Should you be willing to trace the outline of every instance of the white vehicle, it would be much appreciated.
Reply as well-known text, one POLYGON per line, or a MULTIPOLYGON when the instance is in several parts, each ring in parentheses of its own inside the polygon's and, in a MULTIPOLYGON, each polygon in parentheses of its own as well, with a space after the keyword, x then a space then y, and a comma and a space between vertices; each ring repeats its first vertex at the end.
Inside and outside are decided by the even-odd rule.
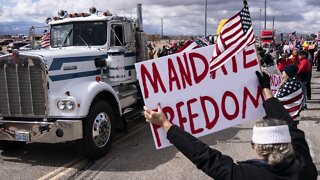
POLYGON ((0 57, 0 144, 3 149, 9 149, 30 142, 53 143, 75 141, 79 150, 88 157, 95 159, 105 155, 111 147, 112 139, 116 128, 126 128, 125 113, 136 107, 140 99, 140 93, 134 66, 136 62, 145 60, 147 52, 144 52, 145 35, 142 28, 141 5, 139 3, 137 20, 112 15, 108 12, 99 13, 93 8, 89 9, 91 14, 84 13, 67 15, 66 11, 61 11, 60 17, 56 17, 49 23, 51 36, 49 49, 25 51, 15 51, 11 54, 0 57))

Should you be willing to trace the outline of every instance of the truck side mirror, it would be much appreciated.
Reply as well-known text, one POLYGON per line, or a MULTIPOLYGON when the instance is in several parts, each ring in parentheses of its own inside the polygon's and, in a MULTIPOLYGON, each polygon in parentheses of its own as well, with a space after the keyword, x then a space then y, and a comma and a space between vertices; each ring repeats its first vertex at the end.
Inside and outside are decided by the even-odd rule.
POLYGON ((125 44, 127 44, 127 45, 131 43, 134 43, 134 32, 133 27, 131 23, 125 23, 124 26, 124 30, 125 44))
POLYGON ((102 58, 95 58, 94 61, 96 67, 98 68, 102 68, 107 66, 106 60, 102 58))

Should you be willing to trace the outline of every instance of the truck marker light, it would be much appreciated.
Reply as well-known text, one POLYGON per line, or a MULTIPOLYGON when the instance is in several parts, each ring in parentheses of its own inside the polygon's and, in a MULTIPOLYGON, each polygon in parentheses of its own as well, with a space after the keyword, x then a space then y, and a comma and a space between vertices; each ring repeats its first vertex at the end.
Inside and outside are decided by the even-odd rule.
POLYGON ((98 74, 95 78, 97 82, 100 82, 101 80, 101 78, 98 74))

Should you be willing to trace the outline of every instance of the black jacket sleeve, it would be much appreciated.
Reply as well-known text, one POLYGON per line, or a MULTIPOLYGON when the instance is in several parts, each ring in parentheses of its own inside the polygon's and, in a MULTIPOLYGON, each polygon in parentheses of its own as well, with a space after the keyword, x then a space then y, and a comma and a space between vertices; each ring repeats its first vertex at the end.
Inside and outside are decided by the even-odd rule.
POLYGON ((267 118, 272 118, 286 121, 288 123, 286 124, 291 124, 293 120, 290 115, 289 115, 287 111, 282 104, 278 99, 273 97, 266 100, 263 104, 263 106, 265 110, 267 118))
POLYGON ((231 157, 222 154, 217 150, 213 149, 188 133, 184 131, 174 124, 169 130, 167 134, 167 137, 170 142, 175 145, 177 149, 181 152, 199 168, 212 178, 225 179, 231 179, 233 169, 236 165, 231 157))

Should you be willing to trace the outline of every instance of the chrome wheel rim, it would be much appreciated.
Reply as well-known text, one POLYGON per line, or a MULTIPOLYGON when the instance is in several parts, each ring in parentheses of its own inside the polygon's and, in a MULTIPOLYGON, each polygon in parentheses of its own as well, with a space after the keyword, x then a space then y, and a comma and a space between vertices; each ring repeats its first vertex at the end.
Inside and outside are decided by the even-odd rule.
POLYGON ((96 146, 100 148, 106 145, 110 138, 111 134, 111 121, 109 117, 106 112, 100 112, 95 118, 92 129, 92 134, 93 140, 96 146))

